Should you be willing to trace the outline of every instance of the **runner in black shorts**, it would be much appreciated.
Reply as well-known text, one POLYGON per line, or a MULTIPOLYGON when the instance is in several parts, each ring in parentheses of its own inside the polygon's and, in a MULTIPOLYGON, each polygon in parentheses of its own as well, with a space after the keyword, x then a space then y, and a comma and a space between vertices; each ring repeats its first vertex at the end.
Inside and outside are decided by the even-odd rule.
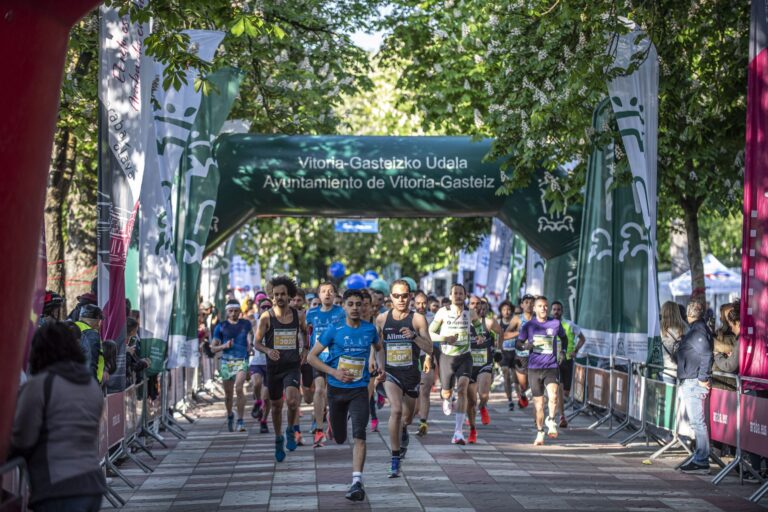
POLYGON ((472 295, 469 302, 469 308, 475 312, 480 320, 479 324, 471 326, 471 333, 472 339, 471 350, 473 362, 473 369, 467 395, 468 404, 467 409, 467 415, 470 426, 470 434, 467 441, 471 444, 476 443, 477 435, 475 416, 475 407, 479 406, 483 426, 490 424, 490 416, 486 406, 489 399, 490 390, 493 379, 494 349, 502 329, 495 320, 486 318, 489 305, 486 299, 472 295))
MULTIPOLYGON (((518 405, 522 408, 528 407, 528 400, 526 395, 526 391, 528 387, 528 363, 529 351, 524 349, 516 348, 515 350, 514 367, 518 384, 518 405)), ((504 341, 510 340, 515 342, 523 326, 534 317, 533 311, 534 297, 529 294, 525 294, 521 301, 522 313, 513 317, 511 322, 503 334, 504 341)))
POLYGON ((419 391, 421 376, 419 368, 419 356, 421 351, 431 352, 432 346, 424 316, 409 310, 410 295, 410 286, 406 280, 395 280, 390 287, 390 296, 393 302, 393 310, 380 314, 376 320, 377 329, 382 337, 384 350, 378 354, 378 367, 385 369, 385 375, 379 375, 375 381, 383 384, 391 409, 388 427, 392 453, 390 478, 398 477, 400 473, 400 460, 407 449, 409 437, 407 427, 412 417, 419 391))
MULTIPOLYGON (((432 387, 435 381, 435 371, 437 367, 437 360, 439 356, 439 343, 433 343, 433 349, 431 354, 422 353, 420 357, 421 369, 421 379, 416 411, 419 415, 419 425, 417 435, 421 437, 427 434, 428 428, 428 420, 430 408, 430 398, 432 387)), ((428 326, 434 318, 435 314, 429 308, 430 303, 438 306, 435 310, 439 309, 439 304, 436 298, 427 296, 424 292, 418 292, 414 297, 414 307, 417 312, 425 316, 428 326)))
MULTIPOLYGON (((515 348, 515 339, 505 339, 502 345, 502 360, 500 364, 504 383, 504 389, 508 402, 508 410, 513 412, 514 408, 513 392, 517 395, 517 378, 514 370, 515 348)), ((499 306, 499 323, 503 334, 512 322, 514 311, 514 307, 510 301, 504 299, 499 306)))
POLYGON ((291 451, 295 450, 300 439, 298 425, 300 366, 305 357, 306 325, 304 315, 293 308, 288 307, 289 298, 296 294, 296 283, 288 277, 282 276, 271 279, 270 284, 274 307, 260 316, 254 336, 254 345, 256 349, 267 354, 267 376, 266 380, 272 407, 272 420, 276 435, 275 452, 276 461, 281 462, 285 457, 284 447, 291 451), (288 409, 287 418, 286 438, 282 434, 282 421, 283 391, 285 395, 288 409))

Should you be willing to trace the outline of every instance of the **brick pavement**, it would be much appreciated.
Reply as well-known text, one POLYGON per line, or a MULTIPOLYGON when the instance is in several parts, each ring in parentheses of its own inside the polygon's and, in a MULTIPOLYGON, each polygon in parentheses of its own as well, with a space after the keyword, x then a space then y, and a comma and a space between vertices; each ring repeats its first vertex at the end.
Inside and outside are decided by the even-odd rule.
MULTIPOLYGON (((501 395, 496 394, 490 407, 492 424, 479 427, 478 445, 461 447, 449 445, 454 419, 443 415, 438 403, 433 401, 429 434, 423 439, 413 435, 400 479, 388 479, 389 452, 386 430, 387 406, 379 412, 381 433, 368 434, 368 454, 364 473, 367 501, 352 504, 343 497, 351 480, 351 446, 330 445, 315 450, 310 444, 288 453, 284 462, 276 465, 273 454, 274 434, 258 434, 258 425, 248 417, 248 433, 229 433, 226 429, 222 402, 196 410, 200 417, 194 425, 186 425, 187 440, 169 440, 169 450, 154 450, 158 461, 150 461, 156 472, 147 476, 129 463, 120 467, 137 486, 136 490, 117 484, 118 491, 129 500, 123 511, 202 511, 353 510, 450 512, 507 510, 586 511, 754 511, 766 509, 745 499, 757 486, 748 484, 740 486, 736 477, 727 478, 720 486, 714 487, 706 477, 681 474, 673 469, 681 455, 667 457, 648 466, 642 463, 653 450, 640 443, 627 448, 605 437, 606 428, 597 432, 586 429, 587 418, 577 419, 560 437, 541 448, 533 448, 532 404, 526 411, 507 412, 501 395)), ((305 438, 309 439, 310 408, 305 406, 301 423, 305 438)))

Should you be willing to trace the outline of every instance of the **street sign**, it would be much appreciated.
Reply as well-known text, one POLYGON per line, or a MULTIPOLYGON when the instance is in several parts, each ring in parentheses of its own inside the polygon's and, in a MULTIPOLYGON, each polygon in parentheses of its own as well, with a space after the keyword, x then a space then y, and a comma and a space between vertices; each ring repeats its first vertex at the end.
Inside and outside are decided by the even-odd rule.
POLYGON ((335 222, 335 231, 343 233, 378 233, 378 219, 337 219, 335 222))

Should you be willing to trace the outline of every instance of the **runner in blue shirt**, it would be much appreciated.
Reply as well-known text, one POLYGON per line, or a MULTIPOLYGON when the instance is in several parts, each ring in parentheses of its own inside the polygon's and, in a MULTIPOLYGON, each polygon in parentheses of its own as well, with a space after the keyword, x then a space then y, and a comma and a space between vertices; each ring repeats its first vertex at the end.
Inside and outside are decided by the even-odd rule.
POLYGON ((225 393, 225 405, 227 412, 227 418, 228 430, 232 433, 235 429, 235 417, 233 411, 233 397, 235 389, 237 396, 237 430, 241 432, 247 431, 243 419, 246 399, 244 389, 244 384, 248 367, 248 334, 252 328, 251 322, 240 318, 241 313, 240 304, 235 300, 230 300, 225 307, 227 317, 226 321, 220 323, 214 328, 212 351, 222 353, 219 370, 225 393))
POLYGON ((366 426, 369 418, 369 406, 368 385, 370 378, 368 363, 371 346, 378 352, 383 348, 375 325, 361 320, 363 298, 360 290, 347 290, 342 297, 343 306, 346 313, 345 321, 326 330, 310 352, 308 360, 313 367, 327 374, 328 388, 329 419, 336 442, 341 445, 347 441, 347 417, 351 418, 354 443, 353 454, 353 481, 346 498, 353 501, 361 501, 365 499, 362 476, 365 459, 366 426), (329 353, 327 361, 322 361, 318 355, 327 348, 329 353))

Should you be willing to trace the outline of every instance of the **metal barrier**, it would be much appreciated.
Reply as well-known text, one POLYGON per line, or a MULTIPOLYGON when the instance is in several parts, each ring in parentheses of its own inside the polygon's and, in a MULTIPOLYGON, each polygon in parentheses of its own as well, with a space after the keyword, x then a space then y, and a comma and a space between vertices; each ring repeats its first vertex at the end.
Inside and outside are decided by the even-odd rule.
POLYGON ((23 458, 18 457, 8 461, 0 466, 0 480, 3 484, 0 488, 0 512, 23 512, 27 510, 28 503, 26 462, 23 458))
MULTIPOLYGON (((748 427, 739 429, 739 437, 740 447, 750 452, 763 457, 768 457, 768 444, 763 440, 768 433, 768 399, 743 393, 744 383, 753 383, 768 386, 768 379, 740 376, 741 386, 739 424, 741 428, 748 422, 748 427)), ((768 482, 764 482, 749 498, 750 501, 757 502, 763 498, 768 492, 768 482)))

